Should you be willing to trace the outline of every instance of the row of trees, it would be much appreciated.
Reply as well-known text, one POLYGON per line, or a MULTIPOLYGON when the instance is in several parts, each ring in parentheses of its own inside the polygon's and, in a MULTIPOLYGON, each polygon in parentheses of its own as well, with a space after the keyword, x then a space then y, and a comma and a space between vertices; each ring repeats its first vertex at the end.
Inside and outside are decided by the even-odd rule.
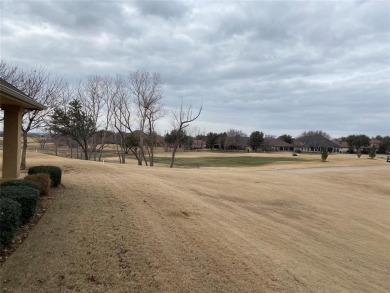
MULTIPOLYGON (((94 75, 89 77, 86 81, 81 81, 75 86, 68 85, 62 78, 56 77, 43 68, 39 68, 29 71, 24 71, 1 60, 0 67, 0 77, 16 87, 38 102, 47 106, 47 110, 41 111, 24 111, 23 116, 23 147, 21 165, 22 170, 26 167, 27 133, 33 130, 46 129, 53 138, 67 138, 81 148, 85 160, 93 159, 100 160, 104 149, 107 143, 107 134, 115 133, 114 137, 120 163, 125 163, 126 153, 131 152, 136 158, 139 165, 154 165, 154 150, 156 134, 155 130, 157 121, 167 114, 168 110, 163 105, 163 84, 159 74, 138 70, 127 75, 107 76, 94 75)), ((179 110, 173 112, 173 131, 179 133, 184 132, 187 127, 201 115, 202 107, 195 111, 190 107, 184 107, 182 102, 179 110)), ((175 140, 171 166, 173 166, 179 138, 175 140)))
MULTIPOLYGON (((229 131, 221 133, 217 133, 209 132, 204 138, 206 147, 207 147, 213 150, 214 146, 219 146, 217 147, 223 150, 241 150, 248 146, 254 151, 256 151, 267 146, 267 141, 272 138, 276 137, 272 135, 267 135, 260 131, 255 131, 251 133, 249 137, 244 133, 240 130, 230 129, 229 131)), ((285 134, 277 138, 290 143, 294 142, 292 136, 285 134)))
MULTIPOLYGON (((138 165, 154 165, 154 151, 157 135, 155 131, 156 122, 165 115, 167 111, 161 103, 163 90, 159 74, 150 74, 144 71, 136 71, 127 77, 119 76, 115 78, 95 76, 89 79, 87 85, 88 91, 86 96, 78 95, 77 99, 71 101, 68 105, 62 108, 56 107, 51 118, 51 125, 50 130, 56 135, 69 136, 80 146, 84 153, 84 158, 88 160, 93 150, 96 155, 96 148, 99 147, 99 161, 101 157, 102 151, 107 141, 106 136, 108 129, 114 129, 114 133, 118 134, 119 138, 114 134, 115 141, 118 151, 119 163, 125 163, 126 155, 130 151, 138 161, 138 165), (100 119, 103 113, 104 119, 100 119), (98 133, 97 129, 102 129, 98 133)), ((176 133, 173 139, 171 167, 173 168, 176 152, 186 128, 201 115, 202 107, 195 113, 190 105, 186 110, 181 103, 180 109, 173 113, 173 128, 172 133, 176 133)))
MULTIPOLYGON (((212 150, 216 146, 224 150, 235 150, 244 149, 248 146, 255 151, 259 150, 260 148, 267 149, 267 144, 270 139, 276 138, 290 144, 294 143, 295 139, 299 139, 309 137, 321 136, 331 140, 330 135, 323 131, 306 131, 294 139, 291 135, 285 134, 278 137, 271 135, 265 135, 263 132, 257 131, 252 132, 249 137, 246 134, 239 130, 230 129, 228 132, 216 133, 211 132, 204 136, 196 137, 200 139, 204 139, 206 146, 212 150)), ((390 136, 376 136, 375 138, 371 138, 366 135, 361 134, 359 135, 350 135, 346 137, 343 137, 337 140, 338 143, 346 142, 349 147, 351 152, 355 152, 359 153, 364 148, 370 147, 372 139, 379 141, 378 146, 378 152, 382 153, 386 153, 390 151, 390 136)))
POLYGON ((80 84, 69 93, 69 102, 54 108, 53 114, 51 116, 49 130, 55 135, 70 136, 82 149, 86 160, 91 159, 92 151, 99 153, 99 160, 106 143, 106 135, 110 129, 118 133, 117 142, 120 163, 125 163, 126 150, 130 150, 136 158, 139 165, 144 164, 153 166, 153 140, 156 121, 165 115, 165 109, 162 104, 163 92, 162 83, 159 75, 141 71, 137 71, 125 76, 119 75, 115 77, 107 76, 90 76, 86 82, 80 84), (132 138, 136 138, 137 146, 128 148, 129 144, 133 145, 129 139, 128 133, 132 138), (149 137, 150 144, 146 145, 145 137, 149 137))

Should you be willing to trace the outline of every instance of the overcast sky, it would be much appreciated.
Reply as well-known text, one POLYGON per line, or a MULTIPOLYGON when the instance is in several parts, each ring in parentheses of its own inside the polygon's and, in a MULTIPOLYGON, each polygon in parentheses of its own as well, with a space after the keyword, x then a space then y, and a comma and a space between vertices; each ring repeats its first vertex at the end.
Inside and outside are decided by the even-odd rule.
MULTIPOLYGON (((123 74, 140 69, 160 73, 165 85, 164 104, 170 108, 178 107, 181 100, 196 107, 203 103, 203 112, 196 124, 201 131, 223 132, 232 128, 241 130, 248 134, 255 130, 276 135, 287 133, 295 136, 306 130, 324 130, 334 137, 351 134, 390 135, 390 1, 291 1, 79 1, 75 0, 61 1, 13 1, 1 0, 0 50, 5 61, 26 69, 42 65, 50 71, 64 77, 70 84, 93 74, 123 74)), ((158 127, 162 133, 169 127, 168 119, 158 127)))

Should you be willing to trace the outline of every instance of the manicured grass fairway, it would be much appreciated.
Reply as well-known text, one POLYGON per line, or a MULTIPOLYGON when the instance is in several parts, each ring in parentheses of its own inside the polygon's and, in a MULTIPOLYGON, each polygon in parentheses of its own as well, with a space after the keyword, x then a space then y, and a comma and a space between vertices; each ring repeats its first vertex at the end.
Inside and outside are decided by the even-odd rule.
MULTIPOLYGON (((208 157, 186 158, 175 158, 175 166, 188 167, 230 167, 259 166, 276 162, 303 161, 308 161, 300 158, 274 157, 259 157, 241 156, 236 157, 208 157)), ((170 164, 172 158, 168 157, 155 157, 155 162, 163 164, 170 164)))

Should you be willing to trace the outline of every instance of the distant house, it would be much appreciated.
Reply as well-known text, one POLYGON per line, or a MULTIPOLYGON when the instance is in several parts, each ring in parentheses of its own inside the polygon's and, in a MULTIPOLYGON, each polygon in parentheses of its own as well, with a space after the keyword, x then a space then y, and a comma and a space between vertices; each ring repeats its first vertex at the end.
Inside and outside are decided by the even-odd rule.
POLYGON ((265 139, 263 143, 264 150, 269 151, 292 151, 294 150, 294 146, 282 140, 274 138, 268 138, 270 139, 265 139))
POLYGON ((374 146, 377 150, 378 149, 381 143, 381 141, 377 139, 371 139, 370 142, 370 147, 374 146))
POLYGON ((316 135, 310 135, 299 138, 296 139, 293 144, 294 146, 294 150, 296 151, 309 152, 319 152, 321 151, 321 147, 326 147, 330 153, 336 153, 340 151, 340 146, 338 143, 334 142, 323 136, 318 134, 314 134, 316 135))
POLYGON ((377 139, 374 138, 370 140, 369 146, 365 147, 361 147, 363 148, 361 149, 363 153, 369 153, 371 148, 374 147, 377 151, 380 146, 381 142, 381 141, 377 139))
MULTIPOLYGON (((357 150, 356 147, 350 147, 346 141, 341 141, 338 139, 336 140, 335 138, 334 142, 340 145, 339 152, 342 153, 347 153, 350 151, 355 152, 356 154, 357 150)), ((365 147, 363 147, 359 150, 363 153, 369 153, 370 150, 373 145, 378 151, 379 146, 380 148, 381 141, 377 139, 371 139, 369 145, 365 147)))
POLYGON ((334 139, 333 142, 339 145, 339 152, 342 153, 349 153, 347 152, 351 149, 346 141, 343 141, 339 139, 334 139))
POLYGON ((204 148, 206 144, 205 141, 201 140, 195 139, 192 142, 192 143, 190 147, 192 149, 202 149, 204 148))

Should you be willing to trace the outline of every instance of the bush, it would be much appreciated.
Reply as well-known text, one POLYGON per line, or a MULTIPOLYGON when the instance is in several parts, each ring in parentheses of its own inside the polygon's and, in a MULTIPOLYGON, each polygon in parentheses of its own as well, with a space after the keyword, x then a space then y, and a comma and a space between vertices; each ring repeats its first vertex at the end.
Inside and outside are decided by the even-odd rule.
POLYGON ((0 197, 0 249, 6 246, 13 237, 19 228, 21 223, 20 221, 21 217, 21 205, 17 202, 11 199, 3 197, 0 197))
POLYGON ((21 219, 22 223, 25 223, 35 214, 38 201, 39 194, 39 190, 30 187, 24 186, 6 186, 1 188, 1 192, 0 196, 3 198, 9 198, 17 202, 21 205, 21 219))
POLYGON ((25 182, 31 182, 38 183, 40 186, 40 195, 48 195, 50 186, 51 186, 51 180, 48 174, 40 173, 36 174, 34 174, 25 176, 24 179, 25 182))
POLYGON ((62 172, 61 168, 60 168, 56 166, 35 166, 28 169, 28 173, 29 175, 41 173, 49 174, 51 181, 52 187, 57 187, 61 184, 61 180, 62 172))
POLYGON ((329 154, 328 151, 327 147, 321 147, 321 158, 322 162, 325 162, 326 161, 329 154))
POLYGON ((372 159, 374 159, 376 156, 376 150, 375 146, 372 146, 369 153, 369 157, 372 159))
POLYGON ((10 181, 6 181, 0 184, 1 187, 8 186, 25 186, 29 187, 34 188, 40 191, 41 190, 41 186, 39 182, 35 181, 16 180, 15 180, 8 180, 10 181))

